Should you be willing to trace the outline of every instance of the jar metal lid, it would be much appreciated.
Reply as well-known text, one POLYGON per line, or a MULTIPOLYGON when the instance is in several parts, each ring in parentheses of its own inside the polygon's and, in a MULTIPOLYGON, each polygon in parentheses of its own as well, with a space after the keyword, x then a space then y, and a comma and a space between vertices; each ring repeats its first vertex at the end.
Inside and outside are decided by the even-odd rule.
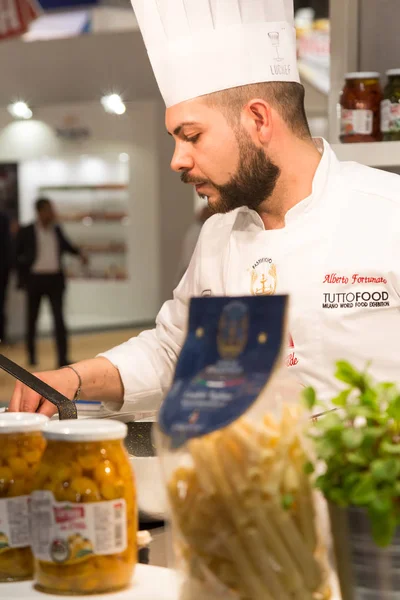
POLYGON ((386 71, 386 75, 390 77, 391 76, 400 76, 400 68, 396 68, 398 69, 391 69, 386 71))
POLYGON ((5 412, 0 414, 0 434, 34 432, 40 432, 45 424, 49 420, 47 416, 41 414, 14 412, 5 412))
POLYGON ((44 427, 43 432, 44 437, 48 440, 53 440, 71 442, 89 442, 125 439, 128 429, 126 424, 109 419, 71 419, 73 420, 51 421, 44 427))
POLYGON ((378 72, 349 72, 351 73, 346 73, 345 78, 346 80, 351 79, 376 79, 380 78, 380 73, 378 72))

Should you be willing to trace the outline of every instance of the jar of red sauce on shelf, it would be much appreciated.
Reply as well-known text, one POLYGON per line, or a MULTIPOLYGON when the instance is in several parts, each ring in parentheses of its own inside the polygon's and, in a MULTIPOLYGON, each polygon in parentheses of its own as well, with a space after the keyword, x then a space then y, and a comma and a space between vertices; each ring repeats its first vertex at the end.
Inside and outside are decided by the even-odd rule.
POLYGON ((380 83, 380 74, 377 72, 354 72, 346 74, 345 78, 346 82, 341 95, 340 102, 341 109, 340 120, 341 127, 340 140, 344 143, 371 142, 382 141, 382 136, 380 124, 381 110, 381 103, 383 95, 380 83))

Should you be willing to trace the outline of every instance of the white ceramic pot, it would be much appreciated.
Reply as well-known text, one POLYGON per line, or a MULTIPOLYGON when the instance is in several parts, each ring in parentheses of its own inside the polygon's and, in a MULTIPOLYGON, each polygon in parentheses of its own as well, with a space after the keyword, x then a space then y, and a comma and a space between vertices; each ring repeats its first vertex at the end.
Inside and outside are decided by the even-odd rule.
POLYGON ((141 457, 129 456, 136 480, 137 496, 139 515, 140 520, 145 522, 153 521, 164 520, 166 516, 167 499, 162 477, 161 466, 157 457, 141 457))

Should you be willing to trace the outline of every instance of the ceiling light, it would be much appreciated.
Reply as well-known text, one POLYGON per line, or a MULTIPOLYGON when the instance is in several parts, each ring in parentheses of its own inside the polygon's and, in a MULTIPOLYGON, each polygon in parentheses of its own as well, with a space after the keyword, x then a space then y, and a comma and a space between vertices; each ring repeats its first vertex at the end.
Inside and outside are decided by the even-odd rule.
POLYGON ((18 101, 9 105, 8 108, 9 113, 16 119, 30 119, 32 116, 32 111, 26 103, 22 101, 18 101))
POLYGON ((109 113, 120 115, 124 114, 126 110, 126 107, 121 98, 118 94, 109 94, 101 98, 101 103, 105 111, 109 113))
POLYGON ((129 155, 126 153, 120 153, 119 156, 119 161, 124 163, 129 162, 129 155))

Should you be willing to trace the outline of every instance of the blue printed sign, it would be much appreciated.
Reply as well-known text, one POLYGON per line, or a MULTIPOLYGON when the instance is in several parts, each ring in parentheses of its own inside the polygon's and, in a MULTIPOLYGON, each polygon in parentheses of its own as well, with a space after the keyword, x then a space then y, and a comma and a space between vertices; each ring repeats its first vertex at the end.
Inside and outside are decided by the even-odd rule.
POLYGON ((63 9, 67 9, 85 7, 97 5, 99 4, 99 0, 89 0, 85 1, 79 0, 40 0, 40 4, 43 10, 48 11, 63 9))
POLYGON ((234 298, 193 298, 190 305, 188 334, 177 364, 173 385, 164 402, 159 414, 159 424, 162 431, 172 438, 173 446, 178 447, 191 438, 198 437, 219 429, 233 422, 249 409, 270 377, 281 351, 282 342, 285 338, 285 325, 287 306, 287 296, 259 296, 234 298))

